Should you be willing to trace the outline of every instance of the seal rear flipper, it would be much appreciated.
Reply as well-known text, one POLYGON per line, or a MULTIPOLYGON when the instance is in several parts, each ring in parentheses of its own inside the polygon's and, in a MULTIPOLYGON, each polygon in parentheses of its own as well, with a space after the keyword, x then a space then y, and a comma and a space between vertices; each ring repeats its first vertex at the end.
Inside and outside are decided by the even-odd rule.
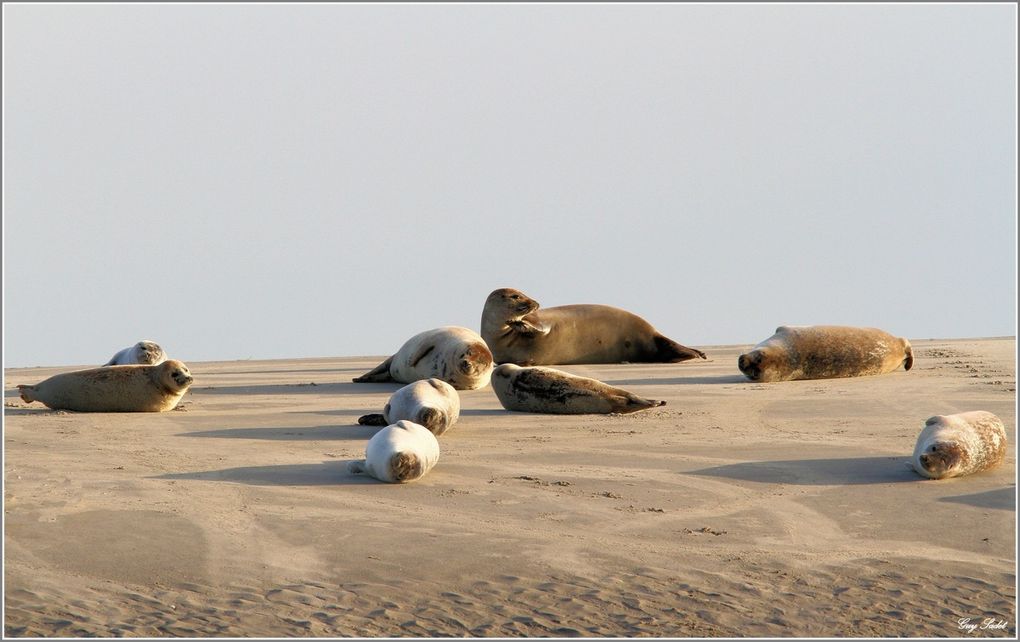
POLYGON ((391 479, 396 483, 403 483, 415 480, 424 475, 425 472, 424 463, 414 452, 402 451, 393 454, 390 459, 388 466, 391 479))
POLYGON ((31 385, 22 385, 24 384, 16 386, 18 387, 21 399, 27 403, 33 402, 37 400, 35 396, 32 394, 35 390, 35 387, 31 385))
POLYGON ((657 335, 654 340, 656 349, 655 358, 661 362, 680 362, 696 358, 707 359, 705 353, 699 350, 684 346, 662 335, 657 335))
POLYGON ((358 421, 359 425, 379 426, 383 426, 387 425, 384 414, 378 413, 371 413, 359 417, 358 421))
POLYGON ((613 404, 613 413, 626 414, 665 405, 666 401, 646 399, 630 393, 626 393, 612 398, 613 404))
POLYGON ((907 345, 905 351, 906 355, 903 363, 905 371, 909 371, 912 367, 914 359, 911 346, 907 345))
POLYGON ((395 382, 390 373, 390 367, 394 358, 392 355, 382 363, 367 373, 352 380, 353 382, 362 383, 374 383, 395 382))

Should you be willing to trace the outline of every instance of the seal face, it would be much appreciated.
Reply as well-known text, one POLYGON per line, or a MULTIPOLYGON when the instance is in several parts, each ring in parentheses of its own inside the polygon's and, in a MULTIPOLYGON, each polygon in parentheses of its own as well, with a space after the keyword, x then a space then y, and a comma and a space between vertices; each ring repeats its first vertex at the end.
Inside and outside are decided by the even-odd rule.
POLYGON ((1002 422, 995 414, 984 411, 973 411, 946 416, 938 415, 928 419, 917 440, 911 462, 913 469, 921 476, 932 479, 942 479, 966 475, 990 469, 1000 464, 1005 457, 1007 445, 1006 431, 1002 422))
POLYGON ((390 398, 382 414, 370 414, 359 417, 359 425, 391 425, 403 419, 423 426, 438 437, 444 433, 458 420, 460 411, 460 401, 459 394, 450 384, 435 378, 410 383, 396 391, 390 398))
POLYGON ((638 362, 679 362, 695 358, 706 358, 703 352, 679 344, 661 334, 644 319, 628 311, 605 305, 586 304, 541 308, 535 300, 516 289, 502 288, 493 291, 486 299, 481 318, 481 336, 490 348, 497 363, 514 363, 520 365, 539 365, 638 362))
POLYGON ((894 371, 902 365, 908 371, 914 362, 910 342, 878 329, 846 326, 780 326, 773 336, 757 344, 754 349, 738 357, 738 368, 749 380, 764 382, 851 377, 882 374, 894 371))
POLYGON ((141 364, 144 365, 158 365, 166 360, 167 356, 162 348, 154 342, 147 340, 142 340, 132 346, 118 351, 104 366, 141 364))
POLYGON ((577 376, 555 369, 543 367, 521 367, 514 364, 502 364, 493 371, 491 382, 496 395, 506 410, 553 414, 595 414, 630 413, 654 407, 665 405, 665 401, 645 399, 629 392, 594 379, 577 376))
POLYGON ((366 447, 366 459, 352 462, 349 467, 350 472, 357 474, 364 473, 384 482, 393 483, 406 483, 419 479, 435 466, 439 458, 440 452, 437 439, 429 430, 418 424, 405 420, 401 420, 380 430, 369 441, 366 447))
POLYGON ((422 379, 437 378, 460 390, 481 388, 489 382, 493 365, 492 355, 486 344, 478 334, 466 328, 455 326, 445 326, 417 334, 406 342, 394 355, 369 372, 352 380, 356 382, 388 382, 411 383, 422 379))
POLYGON ((27 403, 38 401, 52 409, 86 412, 158 412, 174 409, 194 380, 185 364, 176 360, 169 360, 156 365, 140 365, 106 366, 55 375, 35 385, 18 385, 21 397, 27 403))

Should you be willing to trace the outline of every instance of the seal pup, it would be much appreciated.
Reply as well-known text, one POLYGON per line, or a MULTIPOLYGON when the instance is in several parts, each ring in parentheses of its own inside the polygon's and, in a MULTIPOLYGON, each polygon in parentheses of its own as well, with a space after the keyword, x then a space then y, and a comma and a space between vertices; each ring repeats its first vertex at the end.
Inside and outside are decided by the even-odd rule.
POLYGON ((352 380, 361 383, 392 382, 409 383, 434 377, 444 381, 458 389, 477 389, 488 384, 493 365, 493 357, 486 344, 478 334, 466 328, 457 326, 445 326, 416 334, 410 339, 392 356, 371 371, 352 380))
POLYGON ((850 377, 882 374, 892 372, 902 365, 909 371, 914 361, 910 342, 875 328, 818 325, 814 326, 779 326, 774 335, 756 345, 752 350, 739 356, 738 369, 751 381, 765 382, 850 377))
POLYGON ((539 365, 639 362, 680 362, 696 358, 706 359, 704 352, 678 344, 661 334, 644 319, 628 311, 605 305, 585 304, 567 305, 541 309, 537 302, 518 290, 510 288, 502 288, 493 291, 486 299, 481 318, 481 335, 490 348, 497 363, 513 363, 524 366, 539 365))
POLYGON ((994 414, 984 411, 973 411, 958 414, 934 416, 928 419, 917 440, 911 462, 912 468, 921 476, 932 479, 942 479, 967 475, 992 468, 1000 464, 1005 457, 1007 444, 1006 432, 1002 421, 994 414))
POLYGON ((366 473, 381 481, 391 483, 404 483, 414 481, 422 477, 435 466, 439 458, 440 452, 437 439, 429 430, 418 424, 405 420, 401 420, 378 431, 369 441, 366 447, 366 459, 352 462, 349 467, 350 473, 359 474, 366 473))
POLYGON ((107 366, 59 374, 34 385, 18 385, 21 398, 28 403, 39 401, 51 409, 84 412, 158 412, 171 410, 175 407, 193 382, 193 378, 185 364, 176 360, 169 360, 156 365, 139 365, 107 366))
POLYGON ((410 383, 396 391, 389 399, 382 414, 368 414, 359 418, 358 423, 362 425, 371 425, 386 426, 401 420, 407 420, 423 426, 438 437, 444 433, 458 420, 460 411, 460 401, 459 394, 450 384, 435 378, 410 383))
POLYGON ((142 340, 132 346, 119 351, 103 366, 140 364, 147 365, 157 365, 167 360, 167 357, 164 351, 159 345, 152 341, 146 340, 142 340))
POLYGON ((523 367, 513 364, 503 364, 494 369, 491 380, 493 389, 504 408, 513 411, 554 414, 592 414, 631 413, 654 407, 665 405, 665 401, 646 399, 592 378, 581 377, 548 367, 523 367))

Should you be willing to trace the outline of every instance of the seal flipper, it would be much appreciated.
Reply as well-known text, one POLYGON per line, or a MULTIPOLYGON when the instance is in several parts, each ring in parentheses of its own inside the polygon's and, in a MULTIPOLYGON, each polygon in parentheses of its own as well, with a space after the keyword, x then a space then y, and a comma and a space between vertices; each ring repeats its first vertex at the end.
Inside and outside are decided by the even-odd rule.
POLYGON ((518 320, 509 323, 515 332, 522 335, 532 337, 545 335, 550 332, 550 326, 544 325, 533 314, 529 314, 518 320))
POLYGON ((357 460, 351 461, 348 465, 348 472, 352 474, 363 474, 367 473, 366 460, 357 460))
POLYGON ((656 352, 653 356, 658 362, 680 362, 696 358, 707 359, 706 355, 701 351, 684 346, 660 334, 655 336, 654 340, 656 352))
POLYGON ((390 367, 393 361, 393 355, 367 373, 352 380, 353 382, 362 383, 374 383, 395 382, 390 373, 390 367))
POLYGON ((911 346, 908 343, 905 348, 905 352, 904 367, 905 371, 909 371, 912 367, 914 359, 911 346))
POLYGON ((387 424, 384 414, 378 413, 362 415, 358 420, 359 425, 380 426, 386 426, 387 424))
POLYGON ((33 402, 37 400, 35 396, 32 394, 35 390, 35 387, 31 385, 26 385, 22 384, 17 386, 18 387, 21 399, 27 403, 33 402))
POLYGON ((623 392, 622 394, 613 398, 614 406, 613 413, 627 414, 651 408, 665 405, 667 402, 660 400, 654 400, 643 398, 628 392, 623 392))

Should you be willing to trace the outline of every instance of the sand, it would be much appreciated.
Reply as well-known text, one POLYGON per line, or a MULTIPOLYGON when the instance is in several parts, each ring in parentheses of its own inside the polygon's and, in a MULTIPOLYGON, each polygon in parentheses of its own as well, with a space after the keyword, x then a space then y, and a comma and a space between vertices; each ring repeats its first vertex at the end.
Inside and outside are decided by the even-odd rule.
POLYGON ((462 393, 462 419, 440 439, 442 454, 436 469, 412 485, 389 485, 345 471, 377 428, 356 425, 359 414, 380 411, 396 384, 351 384, 383 357, 188 363, 197 381, 178 410, 159 414, 85 414, 57 412, 19 401, 13 388, 76 367, 10 369, 5 372, 5 633, 9 636, 628 636, 1016 636, 1015 339, 915 340, 915 369, 868 378, 760 384, 744 380, 735 359, 747 346, 703 347, 711 361, 677 364, 568 366, 562 369, 668 402, 666 406, 628 416, 552 416, 504 412, 490 387, 462 393), (925 482, 904 465, 927 416, 977 409, 992 411, 1005 421, 1010 442, 1007 460, 999 469, 960 479, 925 482))

